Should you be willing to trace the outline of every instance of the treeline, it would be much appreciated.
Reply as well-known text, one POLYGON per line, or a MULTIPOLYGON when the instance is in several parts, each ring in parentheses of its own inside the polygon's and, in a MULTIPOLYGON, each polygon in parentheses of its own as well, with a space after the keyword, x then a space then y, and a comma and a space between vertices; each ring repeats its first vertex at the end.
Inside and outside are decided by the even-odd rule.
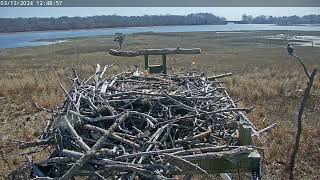
POLYGON ((288 16, 278 17, 268 16, 260 15, 262 16, 252 17, 254 16, 244 14, 242 17, 242 23, 249 24, 269 24, 286 25, 305 24, 320 24, 320 15, 307 15, 299 17, 300 16, 288 16))
MULTIPOLYGON (((67 17, 65 16, 57 18, 39 18, 35 17, 31 18, 0 18, 0 32, 17 32, 34 31, 57 30, 85 29, 100 28, 129 27, 155 26, 174 25, 204 25, 227 24, 226 18, 213 15, 209 13, 198 13, 194 14, 190 14, 185 16, 177 15, 156 15, 134 16, 121 16, 115 15, 83 17, 67 17)), ((283 25, 306 24, 320 24, 320 15, 292 16, 275 17, 271 16, 265 16, 263 15, 255 17, 246 14, 242 16, 242 21, 238 23, 249 24, 274 24, 283 25)))
POLYGON ((185 16, 177 15, 162 15, 128 16, 121 16, 113 15, 103 16, 81 17, 65 17, 67 16, 56 18, 38 18, 34 17, 32 18, 0 18, 0 32, 17 32, 32 31, 55 30, 85 29, 98 28, 128 27, 154 26, 173 25, 199 25, 222 24, 226 24, 227 20, 223 17, 219 17, 209 13, 198 13, 196 14, 190 14, 185 16))

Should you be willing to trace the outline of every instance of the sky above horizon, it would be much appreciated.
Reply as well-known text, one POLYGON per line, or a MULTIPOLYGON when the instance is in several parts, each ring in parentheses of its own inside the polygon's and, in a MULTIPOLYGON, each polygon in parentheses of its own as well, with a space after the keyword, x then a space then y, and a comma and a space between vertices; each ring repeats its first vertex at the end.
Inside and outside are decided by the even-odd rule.
POLYGON ((26 8, 10 7, 0 7, 0 18, 30 17, 45 17, 78 16, 83 17, 87 16, 104 15, 138 16, 147 15, 163 15, 167 14, 176 15, 186 15, 192 13, 211 13, 215 15, 224 17, 230 20, 240 20, 242 15, 245 14, 256 16, 262 15, 273 16, 290 16, 295 15, 300 16, 312 14, 320 14, 320 7, 55 7, 30 7, 26 8))

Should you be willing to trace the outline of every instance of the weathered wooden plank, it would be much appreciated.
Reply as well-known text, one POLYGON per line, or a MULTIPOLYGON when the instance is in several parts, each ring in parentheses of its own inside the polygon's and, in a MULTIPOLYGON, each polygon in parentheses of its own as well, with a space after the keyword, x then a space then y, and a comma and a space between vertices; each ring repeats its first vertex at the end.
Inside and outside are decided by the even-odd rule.
POLYGON ((183 48, 165 48, 161 49, 145 49, 134 51, 117 50, 111 49, 109 50, 109 54, 116 56, 120 56, 131 57, 145 55, 158 55, 177 54, 199 54, 201 53, 201 49, 199 48, 189 48, 191 49, 183 48))
MULTIPOLYGON (((234 155, 232 158, 222 157, 217 157, 205 158, 196 160, 192 160, 191 162, 200 166, 200 168, 206 170, 209 174, 226 173, 250 172, 257 172, 257 174, 260 170, 261 157, 256 150, 251 150, 250 152, 242 153, 234 155)), ((168 161, 174 165, 176 165, 183 171, 174 171, 173 174, 178 175, 198 174, 202 174, 202 172, 195 168, 189 166, 187 167, 179 165, 177 162, 172 161, 168 160, 168 161)))

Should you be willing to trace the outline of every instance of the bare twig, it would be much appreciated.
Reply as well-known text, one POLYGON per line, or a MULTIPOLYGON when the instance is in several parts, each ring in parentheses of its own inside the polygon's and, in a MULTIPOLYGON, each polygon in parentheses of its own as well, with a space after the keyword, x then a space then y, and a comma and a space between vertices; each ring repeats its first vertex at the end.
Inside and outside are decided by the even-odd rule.
POLYGON ((102 146, 104 142, 116 129, 119 125, 121 123, 127 119, 128 115, 128 113, 127 113, 123 115, 113 123, 113 124, 103 135, 88 152, 77 161, 61 178, 61 180, 67 180, 73 177, 76 172, 90 159, 94 156, 94 155, 102 146))

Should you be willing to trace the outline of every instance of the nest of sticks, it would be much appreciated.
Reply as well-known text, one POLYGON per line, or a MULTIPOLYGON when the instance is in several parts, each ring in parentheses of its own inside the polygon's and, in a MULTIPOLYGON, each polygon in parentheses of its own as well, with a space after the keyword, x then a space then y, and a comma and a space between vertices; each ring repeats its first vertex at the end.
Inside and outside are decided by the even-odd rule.
POLYGON ((144 178, 151 179, 163 179, 172 178, 175 173, 182 171, 186 167, 192 167, 210 177, 208 173, 193 162, 205 158, 231 157, 237 154, 249 152, 249 147, 240 146, 239 139, 239 126, 242 121, 251 124, 241 112, 248 112, 253 108, 238 108, 235 102, 231 99, 223 86, 220 79, 231 74, 208 77, 204 74, 187 73, 183 74, 167 75, 161 74, 156 76, 146 75, 140 75, 135 72, 125 72, 112 76, 106 73, 112 65, 101 68, 98 64, 96 73, 90 77, 81 80, 74 69, 71 87, 68 91, 62 86, 66 99, 62 106, 56 110, 52 110, 53 116, 41 136, 37 140, 20 144, 19 148, 35 152, 45 148, 50 149, 50 155, 46 160, 36 163, 29 157, 28 162, 22 167, 14 171, 11 176, 16 177, 28 167, 32 171, 27 178, 41 178, 48 179, 53 178, 68 179, 78 176, 86 176, 90 178, 107 179, 119 178, 126 179, 144 178))

